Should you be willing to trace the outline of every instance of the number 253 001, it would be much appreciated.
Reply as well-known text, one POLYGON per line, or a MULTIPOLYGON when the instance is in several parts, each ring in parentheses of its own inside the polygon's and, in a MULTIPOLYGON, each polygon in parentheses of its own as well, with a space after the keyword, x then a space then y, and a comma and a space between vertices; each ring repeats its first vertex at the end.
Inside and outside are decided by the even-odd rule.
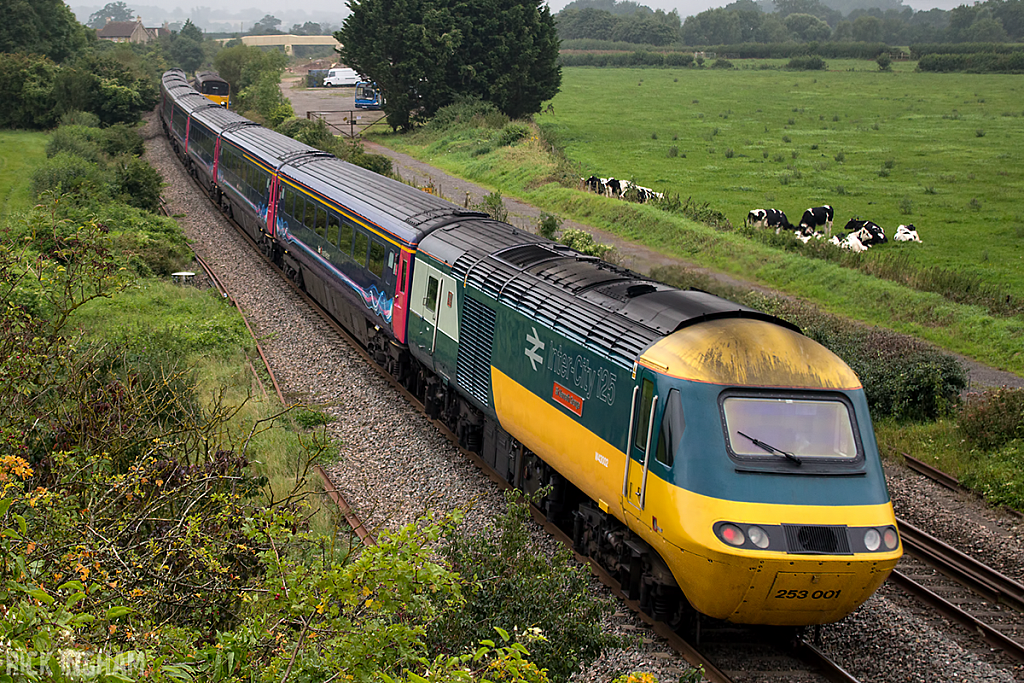
POLYGON ((840 597, 841 590, 818 590, 816 591, 779 589, 773 597, 777 599, 794 599, 798 600, 810 598, 813 599, 830 599, 840 597))

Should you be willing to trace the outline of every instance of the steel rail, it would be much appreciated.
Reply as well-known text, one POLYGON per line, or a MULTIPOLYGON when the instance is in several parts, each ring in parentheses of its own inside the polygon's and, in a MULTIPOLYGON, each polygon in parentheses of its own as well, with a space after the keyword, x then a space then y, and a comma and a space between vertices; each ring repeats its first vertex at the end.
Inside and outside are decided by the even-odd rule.
POLYGON ((993 647, 1001 650, 1014 659, 1018 661, 1024 662, 1024 646, 990 625, 981 621, 904 574, 894 569, 890 576, 894 583, 932 607, 951 620, 975 632, 987 643, 993 647))
POLYGON ((1024 585, 965 554, 904 520, 898 520, 898 527, 905 547, 909 553, 931 565, 947 576, 967 586, 991 601, 998 602, 1024 613, 1024 585))

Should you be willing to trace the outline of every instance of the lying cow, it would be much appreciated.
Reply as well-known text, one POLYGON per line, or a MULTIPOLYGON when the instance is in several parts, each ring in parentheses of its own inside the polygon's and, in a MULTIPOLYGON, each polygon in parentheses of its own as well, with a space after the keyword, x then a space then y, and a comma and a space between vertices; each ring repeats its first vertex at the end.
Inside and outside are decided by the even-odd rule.
POLYGON ((888 241, 885 236, 883 228, 871 221, 851 219, 844 228, 848 234, 856 234, 859 240, 864 246, 869 247, 878 244, 886 243, 888 241))
POLYGON ((792 230, 796 228, 789 222, 784 212, 773 208, 768 209, 755 209, 750 211, 745 220, 745 224, 754 228, 775 228, 777 234, 783 230, 792 230))
POLYGON ((833 235, 829 241, 833 244, 843 249, 859 253, 866 251, 868 247, 864 245, 858 237, 858 233, 854 232, 848 234, 842 241, 837 235, 833 235))
POLYGON ((803 214, 800 223, 800 230, 806 235, 813 235, 819 227, 824 227, 824 231, 826 235, 830 235, 832 229, 834 213, 833 207, 829 205, 809 208, 803 214))
POLYGON ((896 242, 907 242, 911 241, 916 242, 921 242, 914 224, 904 225, 899 225, 893 238, 896 242))

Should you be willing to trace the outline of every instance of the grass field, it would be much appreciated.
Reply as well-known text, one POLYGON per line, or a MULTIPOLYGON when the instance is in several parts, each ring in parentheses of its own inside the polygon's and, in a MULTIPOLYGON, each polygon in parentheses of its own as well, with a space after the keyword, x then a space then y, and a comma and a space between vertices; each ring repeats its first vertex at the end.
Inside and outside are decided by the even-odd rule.
MULTIPOLYGON (((1024 83, 1017 75, 917 74, 901 63, 893 73, 880 73, 872 61, 831 61, 827 72, 793 72, 744 68, 730 70, 565 68, 561 93, 553 101, 553 113, 538 115, 538 122, 555 130, 569 157, 580 164, 582 174, 631 179, 654 189, 708 202, 739 225, 751 207, 781 208, 795 224, 806 207, 833 204, 838 227, 852 217, 874 220, 892 234, 899 223, 915 223, 924 245, 886 245, 877 251, 903 249, 915 263, 974 272, 1018 297, 1024 295, 1024 83)), ((756 66, 737 60, 737 66, 756 66)))
POLYGON ((31 178, 33 170, 45 157, 45 147, 49 138, 45 133, 14 131, 1 131, 0 136, 0 220, 28 208, 34 203, 31 194, 31 178))

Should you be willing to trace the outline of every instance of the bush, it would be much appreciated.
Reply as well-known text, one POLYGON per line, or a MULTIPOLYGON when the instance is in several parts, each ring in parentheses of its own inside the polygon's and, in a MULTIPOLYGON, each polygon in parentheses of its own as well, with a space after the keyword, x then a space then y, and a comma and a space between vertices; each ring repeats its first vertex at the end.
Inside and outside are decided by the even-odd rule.
POLYGON ((144 152, 144 141, 135 126, 122 123, 118 123, 102 130, 96 140, 104 152, 110 156, 114 157, 125 154, 135 156, 141 156, 144 152))
POLYGON ((95 113, 76 110, 71 110, 64 113, 60 118, 59 122, 60 126, 82 126, 92 128, 100 128, 100 119, 95 113))
POLYGON ((825 70, 827 67, 826 62, 820 56, 806 56, 804 57, 794 57, 788 62, 785 68, 791 70, 825 70))
POLYGON ((510 122, 501 130, 498 136, 498 146, 510 146, 530 136, 531 130, 527 124, 519 122, 510 122))
POLYGON ((730 69, 734 68, 734 64, 730 61, 726 59, 718 59, 712 63, 711 68, 714 69, 730 69))
POLYGON ((1024 389, 1004 387, 968 395, 958 414, 958 425, 965 437, 977 446, 984 449, 998 448, 1015 439, 1024 439, 1024 389))
POLYGON ((483 121, 487 123, 487 127, 498 128, 504 127, 509 121, 508 117, 500 113, 492 103, 483 101, 477 98, 467 98, 458 99, 453 103, 439 109, 430 120, 426 126, 429 130, 442 131, 458 126, 471 126, 483 121))
POLYGON ((537 224, 537 234, 549 240, 553 240, 559 229, 562 221, 555 215, 544 212, 542 212, 537 224))
POLYGON ((57 194, 65 194, 79 195, 90 189, 95 190, 103 185, 102 175, 95 164, 80 156, 66 152, 59 152, 39 166, 33 175, 32 188, 34 195, 38 197, 45 192, 51 191, 57 194))
POLYGON ((595 660, 605 647, 615 644, 612 638, 603 634, 599 623, 611 606, 593 594, 589 587, 589 573, 584 566, 576 565, 569 550, 559 549, 552 558, 537 552, 529 542, 529 511, 520 498, 520 492, 513 490, 506 494, 508 505, 506 512, 496 520, 495 527, 475 531, 457 530, 446 537, 447 544, 441 552, 451 565, 451 569, 474 583, 466 592, 467 602, 461 608, 449 610, 429 628, 427 635, 428 648, 443 653, 461 653, 481 640, 493 637, 492 624, 500 624, 509 631, 522 635, 537 627, 546 639, 529 645, 530 658, 538 667, 546 668, 551 681, 567 681, 575 671, 595 660))
POLYGON ((485 196, 481 203, 476 206, 477 210, 487 213, 492 219, 503 222, 508 220, 508 211, 504 204, 500 191, 496 191, 485 196))
POLYGON ((880 71, 891 71, 891 64, 892 60, 888 53, 882 53, 877 57, 876 62, 878 65, 880 71))
POLYGON ((160 196, 163 183, 162 177, 148 162, 137 157, 122 157, 116 166, 115 177, 117 191, 130 206, 154 212, 160 208, 160 196))
POLYGON ((598 243, 591 234, 585 231, 577 229, 570 229, 563 232, 559 240, 562 244, 567 246, 584 255, 595 256, 599 258, 603 258, 612 250, 611 246, 598 243))
POLYGON ((102 150, 97 140, 100 136, 100 129, 74 125, 76 126, 61 126, 54 131, 46 147, 46 156, 51 158, 60 153, 65 153, 77 156, 94 164, 100 162, 102 150))

